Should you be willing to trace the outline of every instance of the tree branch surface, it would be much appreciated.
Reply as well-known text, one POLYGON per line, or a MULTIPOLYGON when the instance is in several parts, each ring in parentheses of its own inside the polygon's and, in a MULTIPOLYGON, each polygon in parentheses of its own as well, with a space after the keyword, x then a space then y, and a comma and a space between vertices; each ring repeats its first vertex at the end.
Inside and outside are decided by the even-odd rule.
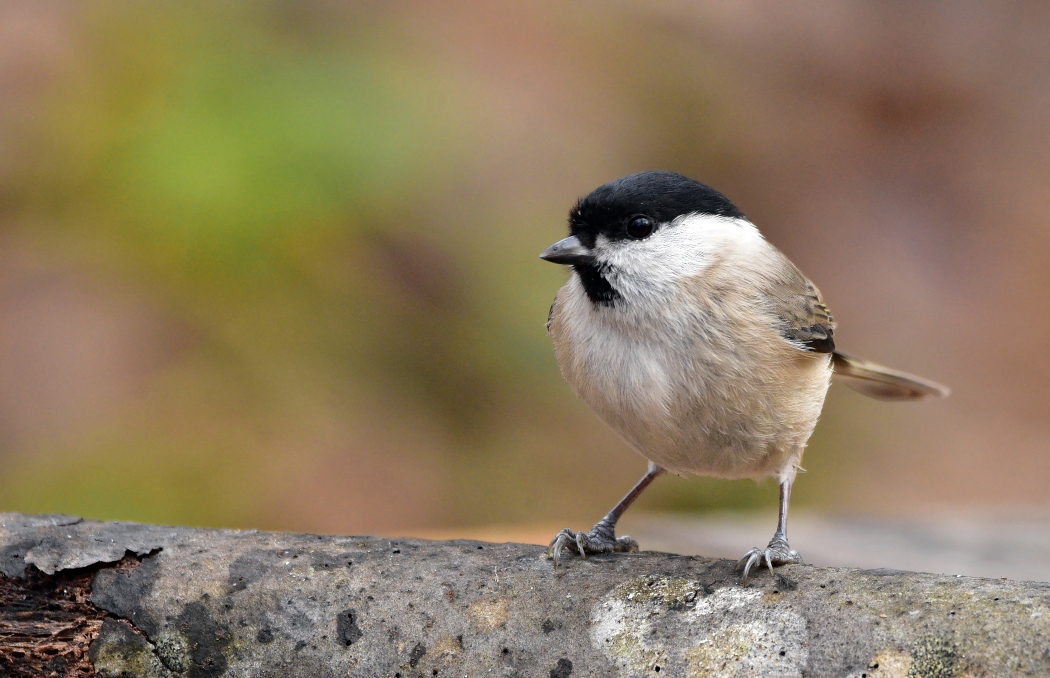
POLYGON ((210 530, 89 521, 65 516, 0 515, 0 676, 314 677, 529 676, 744 676, 957 677, 1050 675, 1050 584, 876 570, 790 566, 760 573, 743 587, 730 561, 656 553, 623 554, 567 559, 556 572, 542 547, 529 545, 210 530))

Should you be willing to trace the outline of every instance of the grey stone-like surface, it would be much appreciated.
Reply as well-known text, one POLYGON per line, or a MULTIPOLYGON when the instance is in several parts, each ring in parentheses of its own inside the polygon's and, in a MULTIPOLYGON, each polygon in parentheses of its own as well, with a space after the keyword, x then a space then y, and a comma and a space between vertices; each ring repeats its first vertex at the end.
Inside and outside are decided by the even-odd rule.
POLYGON ((4 576, 19 576, 36 544, 48 544, 39 562, 84 564, 86 552, 108 559, 115 548, 149 549, 136 569, 102 567, 93 581, 91 603, 111 612, 89 654, 100 676, 553 676, 949 676, 1050 675, 1050 584, 928 575, 881 569, 871 571, 793 566, 759 574, 744 588, 729 561, 651 553, 569 558, 557 573, 539 546, 458 541, 443 542, 205 530, 39 519, 0 513, 0 553, 23 564, 4 563, 4 576))
POLYGON ((172 529, 138 524, 117 522, 107 523, 104 530, 98 529, 101 524, 63 515, 27 516, 19 514, 0 514, 0 572, 6 576, 20 576, 27 565, 33 565, 46 574, 53 574, 57 571, 82 568, 99 563, 115 563, 129 553, 142 556, 160 548, 166 535, 172 533, 172 529))

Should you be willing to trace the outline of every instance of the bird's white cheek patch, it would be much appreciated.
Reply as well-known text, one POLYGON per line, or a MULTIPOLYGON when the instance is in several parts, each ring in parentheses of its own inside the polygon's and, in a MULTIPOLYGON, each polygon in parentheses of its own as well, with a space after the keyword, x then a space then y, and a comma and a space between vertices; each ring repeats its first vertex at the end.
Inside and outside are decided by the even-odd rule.
POLYGON ((725 587, 705 596, 701 582, 658 576, 637 577, 620 585, 598 602, 592 611, 591 641, 617 666, 619 676, 656 675, 658 665, 668 675, 705 676, 801 676, 808 659, 805 619, 781 601, 766 601, 763 591, 736 587, 725 587))
POLYGON ((622 291, 632 289, 663 288, 682 279, 699 275, 717 259, 740 253, 745 255, 764 241, 757 229, 745 220, 693 214, 661 226, 652 236, 643 240, 610 242, 601 236, 595 244, 600 261, 609 267, 610 284, 622 291))
POLYGON ((659 286, 672 283, 683 277, 697 275, 710 262, 706 252, 708 244, 702 236, 684 224, 666 225, 649 238, 641 241, 626 241, 604 244, 599 242, 599 258, 609 266, 609 273, 620 280, 609 280, 615 285, 647 285, 659 286))

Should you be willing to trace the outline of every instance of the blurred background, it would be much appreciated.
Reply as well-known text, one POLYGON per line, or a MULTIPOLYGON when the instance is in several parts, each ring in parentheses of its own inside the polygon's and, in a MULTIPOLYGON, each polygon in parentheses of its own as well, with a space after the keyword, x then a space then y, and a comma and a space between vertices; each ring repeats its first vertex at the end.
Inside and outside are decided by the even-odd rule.
MULTIPOLYGON (((560 526, 589 527, 644 473, 645 463, 596 420, 560 379, 544 329, 549 304, 567 273, 536 255, 565 232, 567 210, 578 197, 622 174, 654 168, 676 170, 722 189, 819 286, 840 324, 835 336, 842 349, 949 384, 950 400, 912 405, 881 404, 835 385, 795 486, 799 550, 813 562, 870 565, 874 555, 840 553, 848 534, 893 534, 864 540, 882 558, 901 534, 1002 560, 1002 574, 1043 575, 1008 567, 1050 556, 1050 412, 1050 4, 982 2, 532 2, 57 2, 0 2, 0 511, 67 512, 92 518, 299 531, 547 540, 560 526), (1005 534, 1020 524, 1012 544, 1047 551, 1019 556, 978 536, 1005 534)), ((656 483, 625 523, 646 546, 731 555, 767 540, 775 521, 776 484, 669 478, 656 483)), ((884 564, 930 568, 901 556, 884 564)))

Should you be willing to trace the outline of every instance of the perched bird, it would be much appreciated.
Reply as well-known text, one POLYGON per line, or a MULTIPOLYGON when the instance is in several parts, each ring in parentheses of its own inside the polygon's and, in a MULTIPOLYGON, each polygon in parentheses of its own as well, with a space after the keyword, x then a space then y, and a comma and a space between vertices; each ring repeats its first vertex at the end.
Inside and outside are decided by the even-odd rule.
POLYGON ((780 485, 780 512, 776 531, 766 548, 752 548, 737 564, 746 583, 751 567, 801 563, 800 555, 789 545, 786 525, 791 489, 807 442, 817 422, 833 374, 862 394, 885 400, 913 400, 949 394, 944 386, 838 352, 834 339, 835 323, 818 290, 726 197, 706 185, 676 173, 651 171, 626 176, 598 188, 575 204, 569 215, 570 235, 539 255, 546 261, 570 266, 573 271, 551 306, 547 326, 561 372, 578 396, 612 429, 650 462, 647 474, 590 532, 561 530, 548 547, 556 566, 563 551, 586 554, 637 551, 634 539, 615 536, 616 521, 654 479, 666 471, 730 479, 776 477, 780 485))

